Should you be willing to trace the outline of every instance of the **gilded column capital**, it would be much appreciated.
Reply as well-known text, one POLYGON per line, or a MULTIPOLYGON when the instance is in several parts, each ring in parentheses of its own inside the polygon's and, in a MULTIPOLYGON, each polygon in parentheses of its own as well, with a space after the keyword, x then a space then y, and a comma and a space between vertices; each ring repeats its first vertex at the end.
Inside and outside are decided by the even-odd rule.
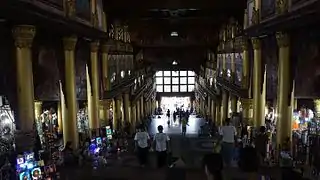
POLYGON ((74 17, 76 12, 75 7, 76 1, 74 0, 66 0, 66 9, 65 9, 67 17, 72 18, 74 17))
POLYGON ((280 48, 283 47, 288 47, 290 43, 290 39, 288 34, 286 33, 281 32, 277 32, 276 35, 277 43, 280 48))
POLYGON ((252 16, 251 21, 252 25, 256 25, 259 24, 260 18, 260 12, 258 8, 257 10, 254 6, 252 9, 252 16))
POLYGON ((98 52, 99 48, 99 41, 94 41, 90 43, 90 48, 91 52, 98 52))
POLYGON ((108 53, 111 47, 111 45, 106 43, 102 43, 101 46, 101 51, 104 53, 108 53))
POLYGON ((77 36, 73 35, 74 36, 64 37, 63 40, 64 50, 66 50, 70 51, 75 50, 76 45, 77 41, 77 36))
POLYGON ((253 47, 254 50, 258 50, 261 49, 261 40, 259 38, 255 37, 251 39, 251 40, 253 47))
POLYGON ((278 14, 282 14, 286 12, 287 12, 288 8, 288 0, 276 0, 276 13, 278 14))
POLYGON ((36 29, 35 26, 29 25, 19 25, 14 27, 13 26, 12 32, 15 42, 15 46, 19 48, 30 48, 32 47, 32 43, 36 33, 36 29))
POLYGON ((246 38, 242 38, 241 43, 241 47, 243 51, 248 51, 248 39, 246 38))
POLYGON ((251 100, 253 99, 249 99, 241 98, 241 101, 240 99, 242 106, 243 107, 252 108, 253 101, 251 100))

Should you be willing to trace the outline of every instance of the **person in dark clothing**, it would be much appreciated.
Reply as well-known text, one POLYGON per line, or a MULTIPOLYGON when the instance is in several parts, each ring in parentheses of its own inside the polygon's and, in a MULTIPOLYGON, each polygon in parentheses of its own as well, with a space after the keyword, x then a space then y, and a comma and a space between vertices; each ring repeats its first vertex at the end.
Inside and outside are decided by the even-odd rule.
POLYGON ((205 155, 202 161, 203 167, 207 176, 207 179, 210 180, 222 180, 223 178, 222 174, 223 166, 223 161, 222 157, 220 153, 211 153, 213 154, 209 154, 205 155))
POLYGON ((263 163, 265 159, 267 152, 267 146, 269 139, 267 133, 266 135, 266 130, 265 126, 261 126, 259 132, 259 133, 256 138, 255 140, 255 144, 256 150, 258 154, 259 160, 260 158, 260 163, 263 163))

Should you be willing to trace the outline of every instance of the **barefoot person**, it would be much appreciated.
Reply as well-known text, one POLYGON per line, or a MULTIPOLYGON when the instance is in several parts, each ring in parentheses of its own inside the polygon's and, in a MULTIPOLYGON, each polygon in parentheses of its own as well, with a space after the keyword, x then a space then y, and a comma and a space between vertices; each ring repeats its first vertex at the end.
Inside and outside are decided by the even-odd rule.
POLYGON ((165 133, 163 133, 163 126, 159 125, 158 128, 158 132, 154 137, 153 145, 157 155, 157 162, 158 168, 162 168, 162 167, 166 166, 167 162, 167 153, 168 153, 170 149, 169 144, 170 139, 168 135, 165 133))
POLYGON ((135 135, 134 139, 135 141, 135 149, 137 153, 140 165, 143 167, 146 165, 147 161, 148 154, 149 150, 150 139, 149 135, 144 129, 141 125, 139 128, 138 126, 137 132, 135 135))

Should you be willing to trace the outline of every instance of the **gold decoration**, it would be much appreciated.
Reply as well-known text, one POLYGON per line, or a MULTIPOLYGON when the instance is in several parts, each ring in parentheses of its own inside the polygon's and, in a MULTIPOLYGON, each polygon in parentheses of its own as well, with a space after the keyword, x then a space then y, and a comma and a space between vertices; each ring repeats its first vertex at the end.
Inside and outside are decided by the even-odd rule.
POLYGON ((244 51, 248 51, 248 42, 247 38, 242 38, 241 41, 241 49, 244 51))
POLYGON ((101 51, 104 53, 108 53, 111 47, 111 45, 106 43, 102 43, 104 44, 101 44, 101 51))
POLYGON ((111 26, 109 30, 109 38, 111 39, 115 39, 115 31, 114 26, 112 23, 111 26))
POLYGON ((256 38, 253 38, 251 39, 254 51, 255 50, 261 49, 261 43, 260 39, 255 37, 256 38))
POLYGON ((77 36, 73 35, 74 36, 64 37, 63 40, 64 50, 66 50, 70 51, 75 50, 75 48, 77 41, 77 36))
POLYGON ((90 46, 91 52, 98 52, 99 48, 99 41, 94 41, 90 43, 90 46))
POLYGON ((15 46, 19 48, 30 48, 32 47, 32 43, 36 33, 36 29, 35 26, 29 25, 18 25, 20 26, 15 26, 12 31, 13 36, 15 41, 15 46))
POLYGON ((276 35, 277 43, 279 47, 288 47, 290 43, 290 39, 288 34, 287 33, 277 32, 276 35))
POLYGON ((66 11, 67 17, 72 18, 75 16, 76 12, 75 5, 76 1, 74 0, 66 0, 66 11))
POLYGON ((91 16, 91 23, 93 27, 98 28, 99 26, 99 22, 97 13, 92 13, 91 16))
POLYGON ((248 78, 249 80, 248 76, 242 74, 242 81, 241 79, 242 84, 242 88, 244 89, 248 88, 249 84, 248 78))
POLYGON ((253 6, 252 13, 252 20, 251 18, 252 25, 257 25, 259 22, 260 18, 259 9, 257 9, 254 7, 253 6))
POLYGON ((252 101, 253 103, 252 99, 247 99, 241 98, 241 104, 243 108, 253 109, 251 108, 253 108, 252 105, 253 104, 252 101))
POLYGON ((286 0, 276 0, 276 13, 278 14, 282 14, 286 12, 287 12, 288 8, 288 1, 286 0))

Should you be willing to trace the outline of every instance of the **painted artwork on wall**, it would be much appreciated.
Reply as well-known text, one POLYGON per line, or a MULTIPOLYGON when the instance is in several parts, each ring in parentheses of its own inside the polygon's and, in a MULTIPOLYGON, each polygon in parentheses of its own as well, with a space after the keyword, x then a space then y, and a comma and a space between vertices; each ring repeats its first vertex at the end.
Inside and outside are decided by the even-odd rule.
POLYGON ((243 65, 243 54, 241 53, 235 53, 235 71, 236 69, 235 78, 235 83, 240 86, 241 86, 242 81, 243 65))
POLYGON ((91 20, 91 1, 89 0, 76 0, 76 13, 77 17, 81 18, 82 19, 90 22, 91 20))

